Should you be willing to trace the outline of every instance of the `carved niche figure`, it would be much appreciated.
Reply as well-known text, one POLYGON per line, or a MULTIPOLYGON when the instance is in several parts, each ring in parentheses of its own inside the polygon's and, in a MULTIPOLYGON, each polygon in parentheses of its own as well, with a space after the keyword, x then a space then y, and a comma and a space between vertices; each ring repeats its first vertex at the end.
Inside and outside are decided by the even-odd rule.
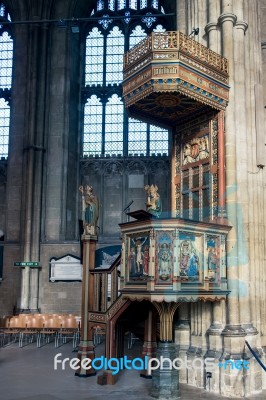
POLYGON ((98 198, 93 193, 93 188, 88 185, 84 185, 86 186, 81 186, 80 185, 79 190, 82 194, 82 214, 84 233, 85 235, 92 234, 92 235, 96 234, 96 228, 99 215, 99 207, 98 198))
POLYGON ((171 261, 171 256, 170 245, 167 243, 162 243, 158 254, 158 265, 159 269, 158 270, 159 274, 159 278, 164 281, 169 280, 172 272, 171 261))
POLYGON ((146 208, 147 212, 148 212, 158 218, 160 215, 162 211, 162 206, 160 198, 160 196, 158 193, 158 189, 157 185, 153 186, 155 185, 148 186, 150 185, 146 185, 144 189, 147 191, 148 199, 147 198, 146 208))

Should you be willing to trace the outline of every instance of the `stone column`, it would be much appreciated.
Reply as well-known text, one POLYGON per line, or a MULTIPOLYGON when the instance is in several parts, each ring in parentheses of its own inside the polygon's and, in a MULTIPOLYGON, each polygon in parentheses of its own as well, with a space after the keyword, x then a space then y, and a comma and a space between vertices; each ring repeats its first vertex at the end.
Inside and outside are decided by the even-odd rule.
MULTIPOLYGON (((230 291, 227 302, 227 323, 222 333, 224 340, 224 348, 223 359, 243 359, 244 355, 244 340, 245 332, 240 323, 239 284, 239 238, 238 224, 241 223, 238 204, 237 157, 237 140, 235 118, 237 110, 236 103, 241 100, 236 97, 235 85, 234 60, 235 54, 234 27, 238 18, 233 12, 233 4, 232 0, 222 0, 222 13, 219 18, 219 23, 222 29, 222 47, 223 54, 229 61, 229 74, 230 78, 229 83, 230 86, 229 101, 225 116, 225 147, 226 169, 226 193, 227 215, 229 223, 233 227, 228 235, 227 244, 227 265, 228 287, 230 291)), ((230 396, 241 397, 244 393, 244 386, 242 380, 243 374, 238 374, 232 369, 221 369, 221 391, 223 395, 230 396)))
POLYGON ((50 58, 49 97, 46 105, 49 118, 47 129, 47 148, 46 157, 47 167, 46 171, 45 192, 46 197, 45 208, 44 230, 43 232, 44 240, 48 242, 58 242, 65 240, 66 226, 67 183, 68 167, 69 126, 70 71, 69 52, 69 28, 63 29, 55 26, 50 28, 50 41, 51 45, 50 58))
POLYGON ((30 267, 26 267, 21 270, 21 293, 19 310, 17 311, 24 312, 29 312, 29 304, 30 284, 30 267))
POLYGON ((218 53, 220 53, 221 48, 220 43, 220 32, 218 28, 218 24, 217 21, 220 14, 220 1, 218 0, 208 0, 208 22, 206 26, 205 27, 205 32, 207 33, 208 37, 208 47, 212 50, 218 53))
MULTIPOLYGON (((225 337, 239 337, 244 336, 244 332, 240 325, 239 314, 238 289, 239 276, 238 271, 238 245, 237 228, 238 220, 237 199, 236 146, 235 121, 235 109, 234 98, 235 94, 234 85, 234 70, 233 66, 234 54, 233 28, 236 22, 237 17, 232 12, 232 1, 223 1, 223 13, 219 18, 219 23, 222 27, 223 55, 229 59, 230 67, 230 95, 229 104, 226 111, 225 122, 226 173, 226 189, 227 213, 229 224, 233 226, 232 230, 228 233, 227 248, 228 257, 227 261, 228 271, 228 285, 231 293, 228 297, 228 312, 227 325, 224 331, 225 337)), ((231 346, 235 350, 240 346, 231 346)))
POLYGON ((239 284, 240 314, 240 322, 247 335, 256 335, 258 332, 251 323, 250 296, 249 284, 250 280, 250 271, 252 260, 249 261, 248 254, 249 222, 249 212, 250 204, 249 199, 248 180, 247 161, 248 157, 247 138, 247 128, 246 111, 247 107, 246 100, 246 91, 245 87, 246 83, 245 62, 245 33, 248 27, 247 22, 243 21, 243 0, 235 1, 235 7, 238 3, 238 17, 240 20, 236 22, 234 35, 235 47, 235 55, 234 59, 235 65, 235 89, 237 96, 235 117, 236 121, 238 144, 237 165, 238 177, 237 175, 239 201, 238 202, 239 206, 238 215, 239 219, 238 224, 238 244, 239 275, 240 279, 239 284))
MULTIPOLYGON (((37 64, 38 55, 37 51, 38 45, 38 35, 39 27, 37 24, 29 27, 30 33, 30 40, 28 44, 29 57, 31 62, 29 68, 28 66, 27 74, 29 81, 29 85, 27 97, 27 108, 28 118, 25 129, 26 145, 23 150, 24 156, 24 161, 23 159, 25 173, 23 179, 23 207, 24 205, 23 226, 24 230, 23 235, 23 261, 31 261, 31 248, 33 215, 32 217, 34 205, 33 197, 34 183, 34 155, 35 132, 36 124, 35 126, 36 108, 37 100, 36 83, 38 75, 37 64)), ((22 270, 21 302, 19 308, 21 312, 30 312, 30 278, 31 272, 29 266, 22 270)))
POLYGON ((176 29, 185 33, 186 33, 187 27, 186 25, 187 15, 186 16, 187 5, 185 0, 178 2, 178 6, 176 8, 176 29))
MULTIPOLYGON (((45 144, 44 131, 46 124, 46 99, 47 67, 47 62, 48 26, 40 26, 38 34, 39 34, 39 53, 37 58, 39 59, 38 68, 38 80, 37 84, 38 101, 36 107, 36 121, 35 136, 34 171, 33 204, 32 217, 31 255, 31 259, 34 261, 39 261, 40 257, 41 223, 42 201, 43 179, 43 174, 44 154, 46 151, 45 144)), ((30 275, 30 305, 31 312, 39 312, 39 268, 31 268, 30 275)))
MULTIPOLYGON (((209 341, 209 347, 206 353, 205 357, 215 358, 215 364, 219 364, 219 360, 223 353, 223 338, 221 335, 225 325, 225 301, 221 300, 220 302, 217 301, 212 304, 212 322, 207 332, 208 337, 209 341)), ((211 376, 206 384, 212 392, 219 394, 220 392, 220 371, 217 367, 214 371, 205 371, 211 373, 211 376)))
MULTIPOLYGON (((153 302, 159 314, 160 320, 160 341, 157 348, 156 357, 158 360, 162 357, 172 360, 176 358, 176 347, 173 341, 173 320, 174 314, 180 303, 172 303, 160 302, 162 303, 153 302)), ((156 398, 160 398, 175 399, 179 398, 179 377, 178 370, 169 368, 169 360, 163 364, 163 369, 154 370, 153 374, 151 395, 156 398)))
MULTIPOLYGON (((207 39, 205 34, 204 33, 204 26, 206 25, 207 19, 207 13, 208 3, 207 5, 208 0, 194 0, 193 3, 194 13, 195 11, 194 18, 194 23, 192 27, 193 28, 199 28, 199 34, 197 35, 191 36, 198 42, 199 42, 205 46, 207 46, 207 39)), ((187 33, 190 35, 191 31, 187 33)))
POLYGON ((95 256, 95 252, 96 246, 97 236, 93 235, 83 235, 82 239, 83 241, 83 270, 82 293, 81 325, 81 333, 80 331, 81 338, 78 353, 78 357, 80 361, 80 365, 79 368, 75 374, 76 376, 83 377, 93 376, 97 374, 93 368, 89 369, 85 369, 82 364, 82 361, 87 358, 93 360, 95 356, 93 340, 93 330, 90 328, 88 320, 88 314, 92 309, 93 299, 94 293, 93 288, 91 284, 91 280, 90 269, 94 269, 95 256))
MULTIPOLYGON (((177 322, 174 328, 175 342, 178 346, 179 350, 179 357, 184 361, 187 357, 187 352, 189 348, 190 344, 190 327, 189 320, 188 303, 182 303, 179 308, 179 317, 177 322)), ((187 372, 184 368, 179 371, 179 378, 181 383, 187 383, 187 372)))
MULTIPOLYGON (((265 232, 265 206, 263 203, 263 187, 265 183, 265 169, 258 169, 257 146, 262 147, 263 139, 261 141, 256 129, 264 126, 263 122, 258 128, 256 119, 258 111, 263 113, 263 101, 259 102, 256 92, 256 87, 261 81, 261 66, 260 25, 259 21, 260 17, 260 2, 247 2, 245 5, 245 14, 248 18, 249 26, 245 40, 245 49, 246 53, 245 60, 245 88, 246 110, 248 158, 248 172, 247 176, 248 184, 248 196, 249 204, 255 205, 248 208, 249 224, 248 251, 249 249, 249 295, 250 315, 251 323, 256 327, 260 334, 256 335, 252 334, 252 326, 244 325, 247 335, 246 339, 258 356, 262 357, 264 364, 266 358, 263 359, 263 346, 262 342, 264 338, 263 324, 266 319, 265 312, 265 286, 265 246, 262 239, 265 232)), ((257 362, 253 357, 246 346, 246 350, 247 354, 250 358, 250 373, 253 372, 248 382, 251 395, 259 393, 263 387, 266 388, 266 375, 257 362)))
MULTIPOLYGON (((143 358, 146 356, 150 358, 151 358, 155 357, 156 347, 157 349, 156 336, 156 323, 155 316, 153 310, 149 310, 148 318, 146 319, 145 324, 144 339, 143 350, 142 354, 143 358)), ((147 370, 143 370, 140 375, 141 377, 148 378, 152 378, 152 376, 148 375, 148 371, 147 370)))
MULTIPOLYGON (((24 169, 25 173, 23 178, 24 190, 22 196, 23 199, 24 213, 22 217, 24 230, 23 237, 23 261, 39 261, 40 257, 40 234, 41 216, 43 165, 44 141, 44 130, 46 90, 47 58, 47 28, 41 28, 37 23, 29 27, 30 31, 30 39, 28 47, 29 60, 29 64, 27 72, 29 84, 27 98, 27 107, 28 117, 25 127, 25 143, 23 151, 24 159, 24 169)), ((20 310, 23 312, 39 312, 38 300, 39 294, 39 269, 26 267, 22 272, 22 285, 20 310)), ((33 17, 37 19, 40 17, 33 17)))

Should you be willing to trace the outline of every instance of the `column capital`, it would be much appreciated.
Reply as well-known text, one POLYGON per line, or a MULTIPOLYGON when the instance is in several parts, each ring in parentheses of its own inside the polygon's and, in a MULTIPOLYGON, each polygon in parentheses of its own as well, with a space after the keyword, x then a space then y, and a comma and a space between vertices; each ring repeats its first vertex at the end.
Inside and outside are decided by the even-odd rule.
POLYGON ((218 25, 217 22, 208 22, 204 29, 205 29, 205 31, 208 35, 210 31, 217 30, 218 25))
POLYGON ((248 28, 248 23, 245 21, 237 21, 235 24, 236 29, 242 29, 244 33, 245 33, 248 28))
POLYGON ((237 16, 235 14, 231 13, 224 13, 220 15, 218 19, 218 24, 221 25, 225 22, 232 22, 233 26, 234 26, 237 20, 237 16))

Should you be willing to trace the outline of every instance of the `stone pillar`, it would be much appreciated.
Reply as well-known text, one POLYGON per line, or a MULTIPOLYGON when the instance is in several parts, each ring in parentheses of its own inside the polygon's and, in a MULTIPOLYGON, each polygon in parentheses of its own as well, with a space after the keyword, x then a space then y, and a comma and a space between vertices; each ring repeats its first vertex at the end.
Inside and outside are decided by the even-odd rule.
POLYGON ((187 12, 187 5, 185 1, 183 0, 184 1, 179 2, 177 7, 176 8, 176 29, 185 33, 186 33, 187 27, 186 21, 187 19, 186 10, 187 12))
POLYGON ((21 270, 21 291, 20 304, 19 311, 21 312, 25 312, 23 311, 29 312, 29 303, 30 283, 30 267, 26 267, 21 270))
MULTIPOLYGON (((47 25, 40 25, 38 32, 38 39, 39 43, 38 54, 36 61, 38 60, 38 78, 36 84, 36 90, 38 98, 36 106, 35 130, 34 151, 33 194, 32 226, 31 229, 31 260, 36 261, 40 260, 41 221, 42 203, 43 175, 44 155, 46 151, 45 144, 45 136, 44 132, 46 125, 46 121, 47 117, 46 112, 47 75, 47 55, 48 35, 49 33, 47 25)), ((30 275, 30 300, 29 305, 32 312, 39 312, 39 268, 31 268, 30 275)))
POLYGON ((250 296, 250 272, 252 260, 249 261, 248 256, 249 220, 249 207, 250 209, 248 182, 248 174, 246 161, 248 158, 247 138, 246 101, 245 84, 246 86, 245 59, 245 33, 248 27, 247 22, 243 21, 243 0, 240 0, 234 4, 238 5, 238 17, 240 20, 236 22, 234 35, 235 47, 234 68, 235 66, 235 90, 237 94, 236 109, 235 117, 236 121, 238 143, 237 166, 237 170, 238 194, 239 198, 238 202, 239 206, 238 215, 239 218, 238 223, 238 256, 239 278, 240 320, 242 326, 251 341, 258 332, 251 323, 250 296))
MULTIPOLYGON (((149 310, 148 318, 146 319, 145 323, 143 351, 142 354, 143 358, 147 357, 151 358, 155 357, 156 350, 157 346, 156 339, 156 323, 155 316, 153 310, 149 310)), ((143 370, 140 375, 141 377, 148 378, 152 378, 152 376, 148 375, 148 371, 147 370, 143 370)))
MULTIPOLYGON (((221 300, 220 302, 217 301, 212 304, 212 321, 207 333, 209 341, 209 347, 204 357, 209 357, 215 359, 215 364, 219 364, 219 360, 223 353, 223 338, 221 334, 224 328, 225 324, 225 301, 221 300)), ((208 387, 211 392, 219 394, 220 392, 220 371, 217 367, 215 370, 209 371, 206 368, 206 373, 209 372, 211 373, 211 377, 206 382, 206 387, 208 387)))
MULTIPOLYGON (((160 341, 157 348, 156 357, 158 360, 162 357, 172 360, 176 358, 176 347, 173 341, 173 320, 174 314, 180 303, 170 303, 160 302, 162 303, 153 302, 159 314, 160 320, 160 341)), ((164 398, 176 400, 180 397, 179 386, 179 375, 178 370, 169 368, 169 361, 166 360, 163 365, 163 369, 154 370, 152 378, 152 387, 151 396, 157 398, 164 398)))
POLYGON ((233 67, 234 53, 233 30, 237 18, 232 12, 232 2, 224 1, 223 4, 224 13, 219 18, 219 22, 222 28, 223 50, 223 55, 230 60, 230 97, 229 104, 226 111, 225 122, 225 137, 226 159, 226 169, 227 173, 226 177, 227 213, 229 222, 233 227, 229 233, 227 242, 228 254, 227 264, 228 268, 228 277, 229 289, 231 293, 228 298, 228 323, 226 329, 227 333, 231 332, 233 336, 242 336, 244 332, 241 328, 239 318, 238 285, 239 276, 238 273, 238 249, 237 226, 238 221, 237 216, 237 200, 236 148, 235 121, 235 111, 234 98, 235 94, 234 85, 234 74, 233 67))
POLYGON ((93 341, 93 330, 90 328, 88 320, 89 313, 92 309, 94 292, 93 294, 93 287, 91 284, 91 277, 90 270, 94 268, 95 256, 95 252, 96 246, 97 236, 93 235, 83 235, 82 239, 83 241, 83 270, 82 293, 81 325, 81 333, 80 331, 81 338, 78 353, 78 357, 80 361, 80 366, 75 375, 80 377, 84 377, 93 376, 97 374, 93 368, 89 369, 83 368, 82 364, 82 360, 89 358, 92 360, 95 358, 94 346, 93 341))
MULTIPOLYGON (((248 248, 249 254, 249 296, 250 318, 251 325, 245 324, 243 327, 247 334, 246 339, 253 349, 265 364, 265 357, 263 360, 263 340, 265 336, 263 325, 266 319, 265 308, 265 294, 265 244, 257 238, 262 238, 265 233, 265 206, 263 203, 263 187, 265 183, 265 168, 258 170, 257 147, 263 143, 258 134, 257 129, 263 128, 263 123, 257 126, 257 112, 263 113, 263 107, 265 103, 259 100, 256 92, 256 88, 261 81, 261 47, 260 26, 259 22, 260 16, 260 2, 247 2, 245 5, 244 14, 248 19, 249 25, 247 33, 245 36, 245 81, 246 119, 247 140, 248 154, 247 172, 248 190, 248 198, 249 204, 255 205, 248 208, 249 224, 248 248), (253 326, 256 327, 259 333, 258 335, 252 334, 253 326)), ((246 345, 246 350, 250 363, 250 373, 253 372, 247 384, 250 389, 250 395, 259 393, 263 387, 266 388, 266 375, 254 358, 253 358, 246 345)))
MULTIPOLYGON (((175 342, 178 346, 179 350, 179 356, 177 356, 183 360, 187 359, 187 352, 189 348, 190 344, 190 326, 189 322, 188 303, 182 303, 179 308, 179 317, 177 322, 174 328, 175 342)), ((179 378, 181 383, 187 383, 187 372, 184 368, 179 371, 179 378)))
MULTIPOLYGON (((43 164, 44 142, 45 113, 47 64, 47 39, 48 31, 46 27, 41 27, 37 23, 29 27, 30 33, 30 38, 28 46, 29 67, 27 71, 28 78, 27 109, 28 118, 25 124, 25 142, 23 152, 23 158, 24 168, 22 202, 24 210, 22 215, 23 227, 23 250, 22 261, 39 261, 40 257, 40 237, 42 193, 43 164)), ((22 279, 21 302, 19 308, 21 312, 39 312, 39 306, 38 302, 39 294, 39 269, 26 267, 22 272, 22 279)), ((39 19, 36 15, 34 18, 39 19)))
MULTIPOLYGON (((226 111, 225 118, 225 147, 226 169, 226 193, 227 215, 229 222, 233 229, 228 233, 227 246, 227 255, 228 287, 230 291, 227 302, 227 323, 222 333, 224 340, 224 345, 223 360, 232 359, 243 359, 244 355, 244 342, 245 332, 240 323, 239 284, 239 233, 238 224, 241 223, 238 204, 237 157, 237 140, 235 120, 237 110, 236 103, 241 100, 236 98, 235 85, 234 60, 235 54, 234 27, 238 18, 233 12, 233 1, 222 0, 222 13, 218 20, 222 30, 222 47, 223 54, 229 61, 230 91, 229 104, 226 111)), ((235 370, 229 368, 225 370, 221 369, 221 391, 223 395, 236 397, 243 396, 244 392, 243 377, 243 370, 241 374, 235 372, 235 370)))
POLYGON ((220 53, 221 48, 220 47, 220 30, 218 29, 218 25, 217 20, 220 14, 220 1, 218 0, 208 0, 208 22, 206 26, 205 27, 205 32, 207 33, 208 37, 208 47, 212 50, 218 53, 220 53))
POLYGON ((47 168, 45 172, 45 191, 46 195, 43 237, 44 241, 59 242, 65 239, 67 209, 66 211, 67 196, 68 154, 69 138, 70 134, 69 129, 69 110, 70 84, 69 39, 70 35, 69 28, 64 29, 54 26, 50 27, 50 41, 51 45, 50 60, 49 95, 47 103, 47 112, 49 115, 47 130, 47 139, 48 145, 46 155, 47 168))

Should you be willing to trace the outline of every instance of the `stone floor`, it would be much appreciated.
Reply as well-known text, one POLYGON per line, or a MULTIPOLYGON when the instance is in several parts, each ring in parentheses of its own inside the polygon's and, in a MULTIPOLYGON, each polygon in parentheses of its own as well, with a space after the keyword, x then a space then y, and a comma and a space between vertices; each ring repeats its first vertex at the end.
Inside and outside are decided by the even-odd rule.
MULTIPOLYGON (((68 357, 72 358, 76 357, 77 353, 72 351, 71 343, 55 348, 53 343, 37 348, 35 342, 20 349, 17 343, 0 348, 0 400, 106 400, 120 400, 126 396, 126 400, 153 400, 149 393, 151 386, 151 380, 144 379, 139 377, 138 371, 123 371, 119 377, 118 382, 113 386, 101 386, 97 384, 96 377, 83 378, 75 377, 72 369, 68 365, 64 371, 63 369, 54 370, 54 356, 58 353, 62 353, 62 358, 68 357)), ((203 390, 196 389, 185 385, 181 385, 181 400, 206 399, 225 399, 225 397, 217 396, 209 393, 203 390)), ((264 395, 253 397, 255 399, 266 399, 266 392, 264 395)), ((102 350, 101 346, 97 346, 98 355, 100 355, 102 350)))

